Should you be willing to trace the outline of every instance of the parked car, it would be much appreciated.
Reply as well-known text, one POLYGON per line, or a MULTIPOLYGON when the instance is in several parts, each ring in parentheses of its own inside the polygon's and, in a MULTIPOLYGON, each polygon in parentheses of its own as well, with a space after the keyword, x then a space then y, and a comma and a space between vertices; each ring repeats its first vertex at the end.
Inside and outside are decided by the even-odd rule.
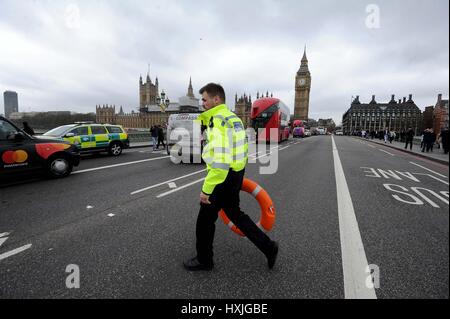
POLYGON ((304 137, 304 133, 305 131, 304 127, 298 126, 293 128, 293 138, 304 137))
POLYGON ((29 135, 5 118, 0 115, 0 182, 10 183, 20 176, 26 176, 41 171, 45 172, 49 177, 64 177, 70 174, 74 166, 78 166, 80 159, 79 151, 74 145, 67 142, 53 139, 37 138, 29 135))
POLYGON ((81 153, 106 152, 113 156, 121 156, 122 150, 129 147, 129 142, 128 135, 125 131, 122 126, 118 125, 104 124, 97 124, 90 122, 75 122, 77 123, 57 127, 37 137, 39 138, 61 140, 69 142, 75 145, 79 149, 81 153))

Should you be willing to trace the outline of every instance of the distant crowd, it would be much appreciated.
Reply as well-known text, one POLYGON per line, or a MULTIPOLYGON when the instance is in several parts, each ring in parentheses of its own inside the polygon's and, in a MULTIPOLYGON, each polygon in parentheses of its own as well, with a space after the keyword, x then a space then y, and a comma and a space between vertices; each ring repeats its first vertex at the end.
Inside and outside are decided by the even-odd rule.
MULTIPOLYGON (((385 143, 392 143, 393 141, 405 143, 405 149, 409 148, 411 151, 415 134, 413 129, 411 127, 406 131, 402 131, 398 132, 389 130, 387 129, 380 131, 354 131, 351 135, 369 139, 375 139, 384 140, 385 143)), ((432 127, 426 129, 421 132, 421 141, 420 148, 421 152, 432 152, 436 149, 442 150, 447 155, 449 151, 449 128, 442 128, 440 134, 436 135, 432 127)))

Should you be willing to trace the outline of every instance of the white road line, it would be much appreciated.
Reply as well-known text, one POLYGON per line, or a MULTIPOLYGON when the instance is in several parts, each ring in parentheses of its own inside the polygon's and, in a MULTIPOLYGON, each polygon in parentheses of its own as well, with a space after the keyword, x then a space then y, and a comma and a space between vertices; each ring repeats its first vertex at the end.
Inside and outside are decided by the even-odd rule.
MULTIPOLYGON (((262 154, 262 156, 255 156, 260 153, 268 151, 265 149, 263 150, 259 151, 255 153, 248 155, 248 157, 253 157, 255 160, 261 157, 263 157, 271 154, 272 152, 262 154)), ((280 146, 276 146, 269 149, 269 151, 270 151, 275 148, 279 147, 280 146)))
POLYGON ((290 145, 286 146, 282 148, 279 149, 279 151, 283 150, 290 147, 290 145))
POLYGON ((419 175, 429 176, 429 177, 441 182, 444 184, 449 185, 449 182, 444 181, 432 175, 424 173, 414 173, 412 174, 419 175))
POLYGON ((270 153, 266 153, 254 158, 256 160, 263 157, 272 155, 272 152, 268 152, 270 153))
POLYGON ((134 195, 141 192, 166 184, 173 182, 177 180, 191 176, 202 172, 206 171, 206 169, 204 169, 185 175, 169 180, 163 182, 147 187, 131 192, 130 195, 134 195))
POLYGON ((0 255, 0 261, 14 255, 24 251, 28 249, 32 246, 32 244, 28 244, 8 252, 4 253, 0 255))
POLYGON ((261 150, 261 151, 248 155, 248 157, 256 158, 258 156, 256 155, 263 152, 266 150, 261 150))
POLYGON ((195 181, 182 186, 170 191, 168 191, 157 196, 157 198, 160 198, 171 194, 175 192, 185 188, 191 186, 204 180, 206 178, 202 178, 200 179, 195 181))
POLYGON ((2 234, 1 232, 0 237, 8 236, 10 234, 7 232, 3 233, 2 234))
POLYGON ((377 299, 374 288, 367 288, 366 281, 369 275, 366 271, 368 264, 356 218, 352 201, 336 145, 332 136, 333 155, 337 193, 340 237, 344 280, 344 291, 346 299, 377 299))
POLYGON ((436 172, 432 170, 418 164, 413 162, 409 162, 412 164, 422 168, 423 169, 424 169, 433 173, 439 176, 446 178, 448 178, 448 177, 442 174, 436 172))
POLYGON ((377 148, 375 146, 368 144, 366 145, 372 148, 377 148))
POLYGON ((100 170, 117 167, 135 164, 162 159, 170 157, 171 156, 164 156, 155 158, 148 159, 135 161, 122 163, 118 164, 111 165, 94 168, 77 171, 75 171, 71 174, 76 174, 100 170))
POLYGON ((3 237, 5 238, 0 238, 0 247, 6 240, 10 237, 3 237))
POLYGON ((381 151, 390 155, 391 156, 395 156, 395 155, 382 149, 378 149, 381 151))

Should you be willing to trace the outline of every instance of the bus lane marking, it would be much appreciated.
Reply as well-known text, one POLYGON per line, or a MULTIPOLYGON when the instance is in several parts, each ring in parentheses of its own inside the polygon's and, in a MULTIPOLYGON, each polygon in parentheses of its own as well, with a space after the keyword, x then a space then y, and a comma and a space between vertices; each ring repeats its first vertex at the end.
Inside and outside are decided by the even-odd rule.
MULTIPOLYGON (((447 205, 449 205, 449 191, 441 191, 437 192, 427 188, 414 186, 412 187, 406 187, 401 185, 389 183, 382 183, 383 187, 390 192, 392 197, 398 201, 404 203, 411 205, 424 205, 426 203, 435 208, 441 208, 438 204, 432 201, 437 199, 447 205)), ((422 181, 418 179, 418 176, 426 176, 439 181, 448 186, 449 183, 430 174, 405 172, 390 170, 377 169, 369 167, 361 167, 365 177, 376 178, 399 181, 409 180, 418 183, 422 183, 422 181)))

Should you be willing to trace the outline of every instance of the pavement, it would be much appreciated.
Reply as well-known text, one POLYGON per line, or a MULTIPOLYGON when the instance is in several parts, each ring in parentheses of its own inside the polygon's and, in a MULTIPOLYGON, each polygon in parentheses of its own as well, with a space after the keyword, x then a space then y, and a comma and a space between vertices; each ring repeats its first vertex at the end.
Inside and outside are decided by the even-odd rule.
MULTIPOLYGON (((158 153, 146 148, 128 148, 118 158, 100 154, 83 157, 79 167, 67 178, 53 180, 37 179, 0 189, 0 298, 103 298, 238 299, 242 298, 261 299, 332 299, 373 297, 381 299, 449 298, 449 261, 448 166, 410 153, 347 136, 315 136, 305 139, 293 139, 273 147, 271 158, 264 149, 251 150, 245 176, 260 184, 272 198, 276 212, 275 227, 267 234, 281 245, 274 270, 268 270, 266 258, 250 241, 233 233, 221 220, 217 219, 214 247, 215 269, 210 272, 186 272, 181 263, 195 254, 195 225, 199 206, 198 199, 203 179, 206 174, 204 164, 176 164, 162 151, 158 153), (79 288, 73 288, 73 278, 79 278, 79 288), (271 174, 265 174, 264 170, 272 170, 271 174)), ((250 194, 241 194, 241 209, 255 221, 259 220, 259 205, 250 194)))
POLYGON ((422 152, 421 149, 420 144, 413 144, 412 150, 408 144, 408 149, 405 149, 405 143, 401 142, 394 141, 391 143, 387 142, 386 144, 383 140, 375 139, 369 139, 357 137, 359 139, 382 145, 408 153, 412 154, 445 164, 449 165, 449 154, 444 154, 443 148, 439 149, 435 146, 432 152, 422 152))
POLYGON ((148 141, 150 142, 130 142, 130 148, 136 148, 149 147, 153 146, 153 145, 152 141, 148 141))

